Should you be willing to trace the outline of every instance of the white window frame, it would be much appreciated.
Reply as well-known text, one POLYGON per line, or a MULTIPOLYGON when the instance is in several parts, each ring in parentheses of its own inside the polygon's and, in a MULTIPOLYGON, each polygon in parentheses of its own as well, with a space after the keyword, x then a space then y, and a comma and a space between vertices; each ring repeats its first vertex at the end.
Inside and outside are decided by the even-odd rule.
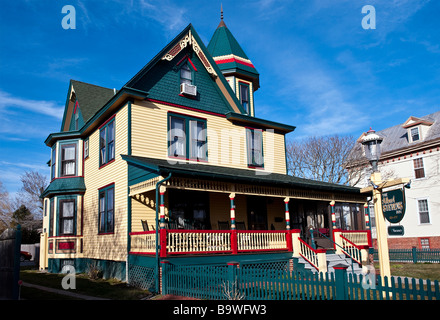
POLYGON ((432 224, 431 219, 430 211, 429 198, 427 197, 423 198, 417 198, 416 201, 417 210, 418 220, 418 224, 421 225, 428 225, 432 224), (426 201, 427 206, 427 210, 429 222, 423 222, 422 224, 421 219, 419 203, 421 201, 426 201))

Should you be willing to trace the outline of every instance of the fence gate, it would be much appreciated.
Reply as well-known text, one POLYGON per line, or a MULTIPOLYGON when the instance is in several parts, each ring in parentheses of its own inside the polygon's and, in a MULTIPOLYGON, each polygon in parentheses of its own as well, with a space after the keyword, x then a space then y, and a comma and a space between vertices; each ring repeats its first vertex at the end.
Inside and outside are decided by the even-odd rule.
POLYGON ((10 299, 17 300, 19 297, 19 290, 18 286, 20 266, 20 257, 21 235, 21 228, 19 224, 16 230, 12 229, 6 229, 0 236, 0 299, 10 299))

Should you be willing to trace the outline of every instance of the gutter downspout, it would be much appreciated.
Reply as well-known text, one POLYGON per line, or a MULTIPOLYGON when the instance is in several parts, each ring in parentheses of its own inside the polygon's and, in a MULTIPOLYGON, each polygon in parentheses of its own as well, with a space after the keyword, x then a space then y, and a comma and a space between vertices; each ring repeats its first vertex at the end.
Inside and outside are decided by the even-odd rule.
POLYGON ((160 289, 159 286, 160 281, 159 280, 159 228, 159 188, 162 183, 170 179, 172 174, 170 172, 168 177, 161 180, 156 183, 156 231, 156 251, 155 249, 156 264, 155 269, 156 279, 155 287, 157 293, 160 289))

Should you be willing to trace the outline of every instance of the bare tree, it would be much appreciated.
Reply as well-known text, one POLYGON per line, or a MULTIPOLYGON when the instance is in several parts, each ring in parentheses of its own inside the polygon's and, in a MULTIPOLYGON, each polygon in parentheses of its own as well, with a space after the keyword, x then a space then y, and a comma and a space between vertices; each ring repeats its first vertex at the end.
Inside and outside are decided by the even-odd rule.
POLYGON ((5 229, 9 227, 11 222, 12 222, 12 210, 11 203, 8 191, 6 189, 3 185, 3 184, 0 180, 0 232, 5 229))
POLYGON ((361 178, 358 172, 346 169, 348 165, 358 164, 364 162, 361 149, 357 148, 356 140, 351 136, 343 136, 333 135, 335 136, 310 137, 300 141, 289 141, 286 146, 288 172, 294 176, 320 181, 338 184, 353 185, 357 183, 361 178))
POLYGON ((34 216, 34 220, 41 220, 42 218, 44 203, 44 199, 40 198, 40 196, 47 186, 47 177, 44 175, 36 171, 26 171, 20 178, 22 183, 22 187, 19 192, 19 203, 21 204, 25 203, 27 208, 31 211, 34 216))

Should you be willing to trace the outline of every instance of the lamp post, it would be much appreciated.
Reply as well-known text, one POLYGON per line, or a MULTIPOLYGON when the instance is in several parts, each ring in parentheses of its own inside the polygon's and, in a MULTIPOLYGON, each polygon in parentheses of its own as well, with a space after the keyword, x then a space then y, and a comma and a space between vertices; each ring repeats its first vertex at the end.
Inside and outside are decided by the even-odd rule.
MULTIPOLYGON (((382 209, 381 191, 384 186, 378 167, 378 162, 380 158, 381 150, 380 146, 383 140, 380 136, 375 133, 375 131, 370 128, 366 135, 362 138, 362 144, 364 147, 365 154, 372 166, 373 170, 370 180, 372 186, 373 198, 376 221, 377 241, 380 272, 382 278, 386 276, 390 280, 391 273, 390 271, 389 252, 387 238, 386 224, 382 209)), ((371 186, 368 190, 371 191, 371 186)))

